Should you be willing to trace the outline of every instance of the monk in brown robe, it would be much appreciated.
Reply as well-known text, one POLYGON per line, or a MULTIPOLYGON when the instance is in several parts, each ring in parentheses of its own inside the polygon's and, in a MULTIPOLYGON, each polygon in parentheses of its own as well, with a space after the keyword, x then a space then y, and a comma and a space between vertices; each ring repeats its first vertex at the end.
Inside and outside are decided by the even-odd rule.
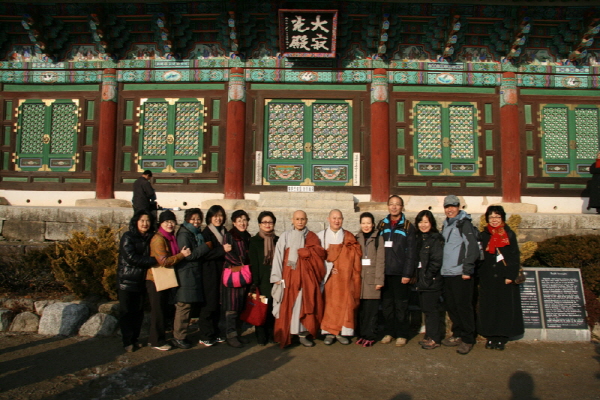
POLYGON ((336 340, 345 345, 350 343, 348 336, 354 336, 355 320, 356 311, 360 303, 361 285, 361 273, 362 267, 361 263, 362 251, 360 245, 353 234, 342 228, 343 216, 340 210, 335 209, 330 212, 328 219, 329 227, 318 233, 321 242, 327 253, 326 267, 327 271, 324 281, 324 293, 325 307, 323 319, 321 325, 322 332, 325 336, 324 344, 331 345, 336 340))
POLYGON ((301 344, 307 347, 314 347, 314 342, 310 340, 308 336, 316 337, 320 328, 324 307, 320 285, 325 275, 324 260, 326 256, 325 250, 321 246, 317 235, 306 228, 307 218, 305 211, 298 210, 292 216, 292 229, 285 231, 280 237, 274 252, 270 282, 274 283, 272 292, 273 298, 273 314, 276 318, 274 330, 275 339, 282 348, 291 344, 291 335, 298 335, 301 344))

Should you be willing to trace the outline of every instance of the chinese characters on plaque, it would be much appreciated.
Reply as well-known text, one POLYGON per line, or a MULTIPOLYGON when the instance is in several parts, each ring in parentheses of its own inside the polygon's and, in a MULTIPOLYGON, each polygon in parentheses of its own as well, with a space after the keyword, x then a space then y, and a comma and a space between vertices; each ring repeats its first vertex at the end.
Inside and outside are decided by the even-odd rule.
POLYGON ((337 18, 338 14, 337 10, 285 10, 279 10, 280 36, 280 48, 284 57, 321 57, 334 58, 336 50, 337 18))

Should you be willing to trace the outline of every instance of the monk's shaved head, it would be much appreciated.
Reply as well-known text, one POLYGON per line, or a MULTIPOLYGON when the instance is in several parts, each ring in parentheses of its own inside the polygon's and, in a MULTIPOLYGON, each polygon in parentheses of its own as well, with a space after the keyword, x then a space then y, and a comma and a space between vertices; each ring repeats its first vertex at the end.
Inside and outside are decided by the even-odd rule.
POLYGON ((308 220, 307 218, 307 214, 302 210, 298 210, 293 213, 292 219, 292 223, 295 229, 299 230, 303 230, 305 227, 308 220))

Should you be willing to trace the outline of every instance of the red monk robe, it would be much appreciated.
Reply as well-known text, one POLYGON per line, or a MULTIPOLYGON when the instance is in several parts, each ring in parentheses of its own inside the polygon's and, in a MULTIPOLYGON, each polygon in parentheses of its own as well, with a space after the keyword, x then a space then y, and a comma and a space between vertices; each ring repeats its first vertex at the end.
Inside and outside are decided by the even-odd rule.
POLYGON ((300 322, 314 337, 318 336, 324 309, 324 304, 320 288, 320 284, 324 278, 325 274, 324 260, 326 256, 326 252, 322 247, 319 239, 315 233, 308 231, 304 247, 298 250, 298 258, 295 270, 287 265, 289 248, 285 250, 283 265, 283 279, 285 283, 285 288, 280 310, 279 317, 275 321, 274 334, 275 340, 279 343, 281 348, 291 344, 291 337, 290 330, 293 307, 301 288, 302 290, 302 306, 300 316, 300 322))
POLYGON ((355 325, 355 314, 360 302, 361 286, 361 273, 362 267, 361 263, 362 251, 360 245, 354 236, 344 229, 344 241, 340 244, 331 244, 327 250, 328 256, 326 260, 333 263, 333 268, 324 288, 325 310, 321 325, 321 329, 333 335, 340 335, 343 327, 354 329, 355 325))

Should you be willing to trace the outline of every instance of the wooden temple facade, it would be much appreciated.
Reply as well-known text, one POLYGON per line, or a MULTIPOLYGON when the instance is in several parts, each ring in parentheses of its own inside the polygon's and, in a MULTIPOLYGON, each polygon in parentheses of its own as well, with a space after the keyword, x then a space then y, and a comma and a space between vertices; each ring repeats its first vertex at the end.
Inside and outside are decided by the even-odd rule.
POLYGON ((591 175, 587 172, 600 147, 600 7, 591 0, 554 2, 531 1, 503 2, 380 2, 282 1, 118 2, 41 3, 1 2, 0 14, 0 190, 95 191, 97 199, 113 199, 115 191, 131 191, 131 184, 146 168, 154 172, 153 185, 160 192, 224 193, 226 199, 244 198, 245 194, 304 186, 369 195, 372 201, 385 201, 390 193, 433 195, 448 194, 501 196, 505 202, 520 202, 521 196, 579 197, 591 175), (304 43, 283 27, 286 18, 296 23, 290 30, 317 34, 304 43), (292 52, 289 46, 309 50, 303 54, 292 52), (327 20, 317 18, 328 11, 333 17, 327 20))

